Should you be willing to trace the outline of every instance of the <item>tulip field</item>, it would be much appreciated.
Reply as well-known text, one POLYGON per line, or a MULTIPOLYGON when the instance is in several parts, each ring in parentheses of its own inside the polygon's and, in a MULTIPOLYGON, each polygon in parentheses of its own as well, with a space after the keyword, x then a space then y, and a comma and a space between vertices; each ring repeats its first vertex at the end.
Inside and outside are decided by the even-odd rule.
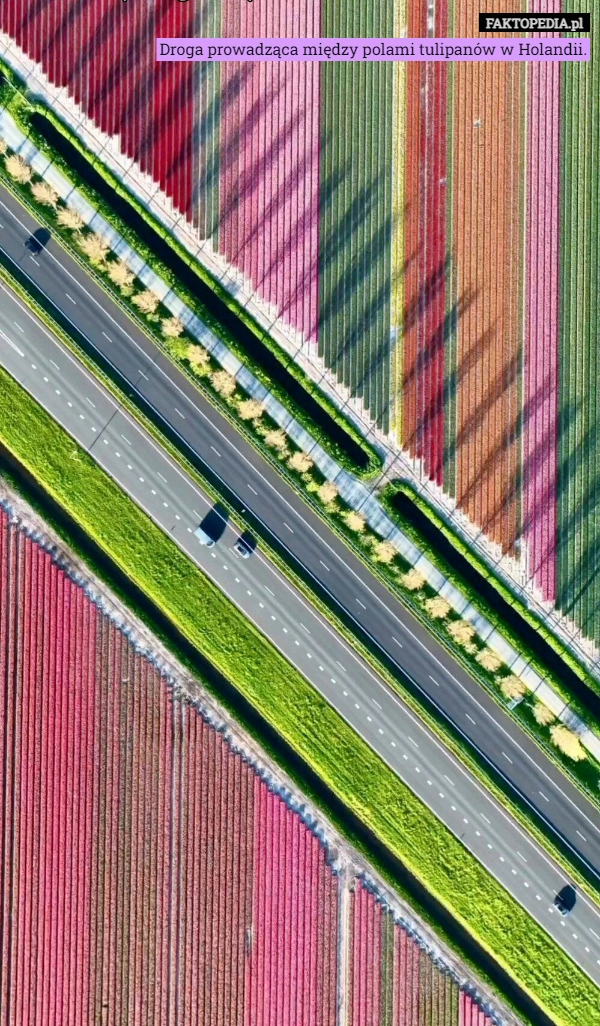
POLYGON ((0 1026, 117 1026, 172 1026, 409 1026, 422 1021, 434 1026, 489 1026, 489 1019, 478 1017, 447 966, 440 969, 347 868, 315 829, 255 767, 254 759, 175 692, 155 665, 40 543, 0 507, 0 947, 0 1026))
MULTIPOLYGON (((377 0, 373 3, 251 4, 222 0, 210 5, 156 3, 3 0, 0 25, 104 131, 118 138, 123 152, 158 183, 207 246, 219 252, 245 281, 245 294, 255 293, 324 360, 332 378, 361 400, 365 429, 374 425, 414 460, 422 480, 436 483, 500 551, 517 559, 529 587, 571 619, 591 640, 600 641, 600 578, 596 565, 600 536, 596 473, 599 378, 596 303, 600 73, 595 63, 223 63, 155 63, 154 36, 425 36, 475 36, 479 4, 440 0, 429 28, 427 0, 377 0)), ((530 11, 560 10, 559 0, 529 0, 530 11)), ((592 27, 599 23, 600 5, 591 5, 592 27)), ((499 13, 513 9, 512 0, 499 0, 499 13)))

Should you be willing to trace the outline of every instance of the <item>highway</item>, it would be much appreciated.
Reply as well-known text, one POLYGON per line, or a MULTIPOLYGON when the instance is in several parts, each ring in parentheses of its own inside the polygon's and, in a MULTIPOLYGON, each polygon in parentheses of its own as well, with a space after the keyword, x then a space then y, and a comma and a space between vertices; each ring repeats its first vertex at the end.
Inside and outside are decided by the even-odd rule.
MULTIPOLYGON (((566 876, 359 657, 348 644, 259 551, 245 562, 231 551, 237 532, 230 526, 215 549, 204 549, 192 533, 211 503, 201 490, 5 287, 0 288, 0 362, 78 440, 305 675, 325 697, 596 982, 600 984, 600 910, 582 894, 571 917, 562 919, 551 904, 566 876)), ((401 671, 409 675, 501 771, 595 871, 600 867, 600 816, 509 719, 273 471, 72 260, 53 241, 46 252, 33 259, 23 244, 36 225, 10 195, 0 190, 0 245, 107 357, 188 445, 217 472, 246 506, 377 643, 401 671)))

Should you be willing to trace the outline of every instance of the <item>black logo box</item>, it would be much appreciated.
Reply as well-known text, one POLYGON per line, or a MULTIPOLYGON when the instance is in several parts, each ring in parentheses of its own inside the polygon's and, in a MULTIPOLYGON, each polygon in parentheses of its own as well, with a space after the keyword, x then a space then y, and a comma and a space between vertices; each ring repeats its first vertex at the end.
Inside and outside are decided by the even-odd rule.
POLYGON ((537 14, 509 13, 498 13, 486 12, 479 14, 479 31, 496 33, 525 31, 530 32, 590 32, 590 13, 573 14, 564 12, 557 14, 541 13, 537 14))

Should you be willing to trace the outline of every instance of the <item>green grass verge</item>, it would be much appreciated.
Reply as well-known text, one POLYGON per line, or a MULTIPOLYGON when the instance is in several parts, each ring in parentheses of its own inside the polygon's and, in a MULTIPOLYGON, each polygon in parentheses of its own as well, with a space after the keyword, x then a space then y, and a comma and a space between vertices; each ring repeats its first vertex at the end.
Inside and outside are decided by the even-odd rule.
POLYGON ((301 368, 275 341, 199 260, 194 258, 179 241, 102 162, 89 151, 77 136, 54 112, 37 99, 30 99, 16 75, 0 59, 0 73, 8 79, 0 89, 0 100, 22 129, 41 150, 51 153, 53 162, 76 186, 95 208, 125 239, 157 274, 161 276, 200 318, 265 385, 313 436, 342 466, 361 477, 369 478, 378 472, 384 464, 381 455, 365 438, 354 424, 301 368), (325 415, 340 429, 362 453, 366 465, 360 467, 304 409, 303 405, 267 373, 247 346, 242 345, 236 335, 226 328, 198 298, 127 224, 126 207, 144 221, 186 266, 218 299, 279 363, 284 373, 290 375, 312 401, 317 402, 325 415), (124 204, 119 215, 48 142, 31 124, 31 116, 35 113, 44 118, 108 186, 112 194, 124 204))
POLYGON ((201 654, 243 693, 247 700, 391 852, 395 854, 516 981, 552 1020, 564 1026, 577 1026, 589 1020, 599 994, 595 986, 334 711, 143 512, 116 485, 81 449, 77 462, 71 458, 75 443, 7 373, 0 371, 0 439, 6 448, 75 520, 118 567, 131 578, 201 654))

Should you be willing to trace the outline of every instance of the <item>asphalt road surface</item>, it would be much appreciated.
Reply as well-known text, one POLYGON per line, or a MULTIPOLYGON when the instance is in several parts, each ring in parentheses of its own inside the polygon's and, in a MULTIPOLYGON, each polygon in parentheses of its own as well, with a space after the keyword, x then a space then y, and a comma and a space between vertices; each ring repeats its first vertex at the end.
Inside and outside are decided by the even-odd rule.
MULTIPOLYGON (((2 286, 0 290, 0 362, 63 425, 172 537, 299 669, 364 738, 596 982, 600 983, 600 909, 581 894, 572 916, 563 919, 552 905, 554 894, 566 881, 562 871, 445 748, 259 551, 245 561, 236 556, 232 548, 239 532, 230 525, 215 548, 205 549, 192 533, 210 506, 210 500, 17 299, 2 286)), ((494 703, 276 474, 69 257, 54 243, 34 259, 23 244, 36 225, 11 195, 0 189, 0 248, 22 268, 190 446, 309 571, 401 670, 413 679, 595 872, 600 865, 600 816, 494 703)))

